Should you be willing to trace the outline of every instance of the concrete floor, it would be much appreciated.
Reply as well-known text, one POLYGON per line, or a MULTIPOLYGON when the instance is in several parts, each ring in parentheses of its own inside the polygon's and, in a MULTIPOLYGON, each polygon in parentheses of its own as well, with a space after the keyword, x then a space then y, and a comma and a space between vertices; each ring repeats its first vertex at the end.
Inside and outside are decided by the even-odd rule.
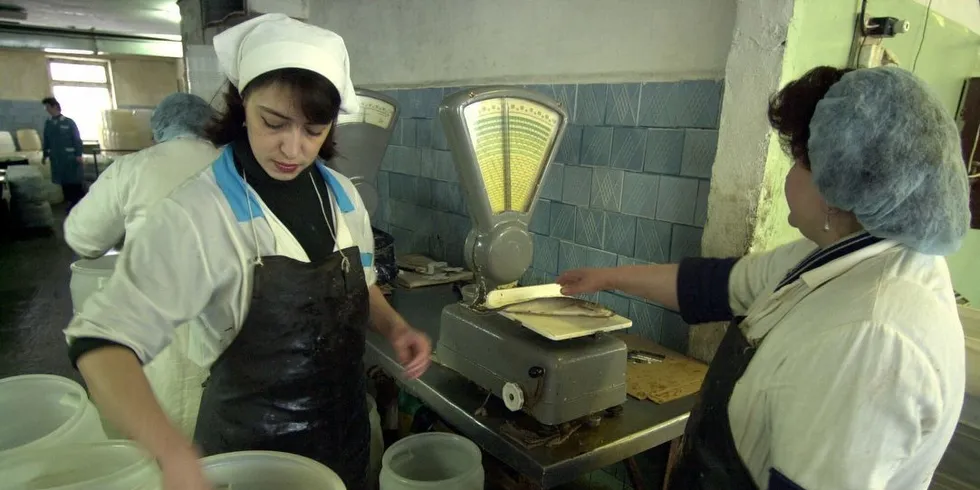
POLYGON ((82 381, 68 360, 66 344, 62 332, 72 315, 69 284, 72 253, 62 239, 61 227, 65 214, 64 206, 56 206, 54 212, 56 219, 55 233, 44 236, 0 242, 0 378, 24 374, 54 374, 82 381))

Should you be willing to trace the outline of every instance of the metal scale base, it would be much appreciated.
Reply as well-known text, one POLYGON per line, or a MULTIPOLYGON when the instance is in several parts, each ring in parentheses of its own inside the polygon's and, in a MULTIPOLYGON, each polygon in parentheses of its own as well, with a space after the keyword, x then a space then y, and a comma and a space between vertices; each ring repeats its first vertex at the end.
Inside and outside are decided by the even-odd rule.
POLYGON ((556 425, 599 414, 626 401, 626 378, 627 347, 622 341, 608 334, 603 334, 561 341, 551 341, 496 313, 476 311, 458 302, 442 310, 440 337, 436 349, 440 363, 464 376, 506 402, 512 410, 523 410, 544 425, 556 425), (510 383, 510 390, 504 389, 510 383))

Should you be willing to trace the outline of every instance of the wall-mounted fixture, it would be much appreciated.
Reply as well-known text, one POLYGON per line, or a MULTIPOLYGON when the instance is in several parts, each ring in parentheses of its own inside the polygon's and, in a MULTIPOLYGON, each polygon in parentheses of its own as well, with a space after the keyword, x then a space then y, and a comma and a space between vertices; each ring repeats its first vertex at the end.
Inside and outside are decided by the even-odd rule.
POLYGON ((909 21, 887 16, 881 17, 871 17, 866 14, 867 0, 864 0, 857 21, 856 45, 854 61, 853 65, 857 68, 867 68, 891 64, 900 64, 895 54, 881 45, 882 40, 891 38, 909 31, 912 25, 909 21))

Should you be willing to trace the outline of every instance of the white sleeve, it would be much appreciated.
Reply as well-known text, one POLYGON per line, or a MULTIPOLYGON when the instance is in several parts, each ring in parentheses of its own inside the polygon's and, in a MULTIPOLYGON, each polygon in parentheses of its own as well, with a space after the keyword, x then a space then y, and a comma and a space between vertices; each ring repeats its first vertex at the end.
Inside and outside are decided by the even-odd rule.
POLYGON ((739 259, 729 275, 729 294, 730 306, 735 316, 745 315, 748 310, 757 299, 775 287, 787 272, 817 246, 806 239, 781 246, 770 251, 751 254, 739 259))
POLYGON ((149 212, 140 232, 127 243, 119 257, 115 270, 103 289, 92 294, 64 331, 69 343, 80 338, 95 338, 106 339, 131 348, 143 363, 149 362, 171 342, 176 327, 200 315, 215 292, 216 284, 210 271, 199 229, 184 209, 168 198, 159 203, 149 212))
POLYGON ((843 326, 825 334, 822 339, 799 347, 777 371, 770 389, 766 393, 771 421, 771 442, 772 468, 806 490, 874 490, 887 488, 891 478, 920 444, 923 436, 933 430, 942 413, 943 401, 938 376, 923 352, 906 337, 890 327, 862 322, 843 326))
POLYGON ((360 254, 366 282, 369 287, 377 283, 377 279, 376 270, 374 264, 374 237, 370 217, 358 192, 354 188, 353 193, 355 197, 355 215, 360 215, 359 219, 360 223, 352 231, 360 231, 360 233, 355 233, 354 239, 359 247, 360 254))
POLYGON ((120 187, 126 184, 120 171, 124 162, 118 161, 101 174, 82 200, 72 209, 64 224, 65 241, 81 257, 93 258, 102 256, 123 238, 125 231, 125 217, 122 200, 119 194, 120 187))

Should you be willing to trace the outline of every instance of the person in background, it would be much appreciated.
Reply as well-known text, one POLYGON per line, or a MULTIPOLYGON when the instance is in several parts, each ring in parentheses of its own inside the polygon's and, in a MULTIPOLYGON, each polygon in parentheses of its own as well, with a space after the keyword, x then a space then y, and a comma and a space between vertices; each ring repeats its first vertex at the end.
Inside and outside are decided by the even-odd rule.
POLYGON ((165 98, 155 109, 150 120, 155 145, 137 152, 117 158, 98 178, 86 195, 71 211, 64 224, 65 240, 78 255, 85 258, 99 258, 126 236, 131 236, 144 220, 147 209, 173 191, 177 187, 209 166, 220 153, 205 137, 204 129, 214 115, 214 111, 204 99, 188 93, 174 93, 165 98))
MULTIPOLYGON (((175 93, 164 98, 151 115, 150 122, 155 145, 135 153, 119 157, 101 174, 85 196, 70 212, 64 224, 65 241, 78 255, 85 258, 98 258, 120 243, 124 236, 129 240, 135 236, 152 206, 170 194, 176 188, 208 167, 220 154, 206 137, 204 129, 214 116, 214 111, 204 99, 188 93, 175 93)), ((207 371, 188 358, 192 332, 199 327, 196 320, 176 327, 172 343, 144 367, 144 372, 157 399, 164 411, 185 436, 191 437, 194 431, 202 392, 201 384, 206 379, 207 371)))
POLYGON ((211 372, 202 397, 194 440, 207 455, 248 450, 271 450, 307 456, 333 469, 350 490, 366 488, 370 446, 364 357, 367 327, 386 338, 410 380, 422 375, 430 363, 431 341, 392 309, 377 285, 373 261, 374 240, 368 213, 352 181, 323 164, 337 153, 332 136, 340 113, 355 114, 361 110, 350 75, 350 60, 342 37, 280 14, 265 14, 223 31, 213 41, 219 63, 228 81, 224 110, 208 130, 212 143, 225 146, 212 165, 155 205, 132 240, 127 240, 113 274, 103 289, 91 295, 65 330, 70 353, 105 418, 147 449, 161 465, 165 490, 201 490, 210 488, 200 466, 198 449, 168 419, 153 395, 141 368, 172 342, 175 326, 202 317, 191 355, 211 372))
POLYGON ((62 114, 60 103, 53 97, 47 97, 41 101, 51 118, 45 122, 43 138, 43 156, 50 161, 52 179, 53 183, 61 186, 69 210, 82 199, 84 194, 83 181, 83 146, 77 125, 74 121, 62 114))
POLYGON ((678 264, 567 271, 557 279, 566 294, 619 290, 647 298, 679 311, 689 324, 732 321, 713 359, 685 433, 682 452, 669 484, 671 489, 868 490, 892 489, 925 490, 954 432, 964 398, 965 364, 964 336, 944 255, 956 252, 969 227, 968 184, 955 121, 919 78, 896 66, 849 71, 822 66, 785 86, 770 102, 769 119, 795 161, 784 182, 790 223, 806 238, 770 251, 731 259, 691 258, 678 264))

